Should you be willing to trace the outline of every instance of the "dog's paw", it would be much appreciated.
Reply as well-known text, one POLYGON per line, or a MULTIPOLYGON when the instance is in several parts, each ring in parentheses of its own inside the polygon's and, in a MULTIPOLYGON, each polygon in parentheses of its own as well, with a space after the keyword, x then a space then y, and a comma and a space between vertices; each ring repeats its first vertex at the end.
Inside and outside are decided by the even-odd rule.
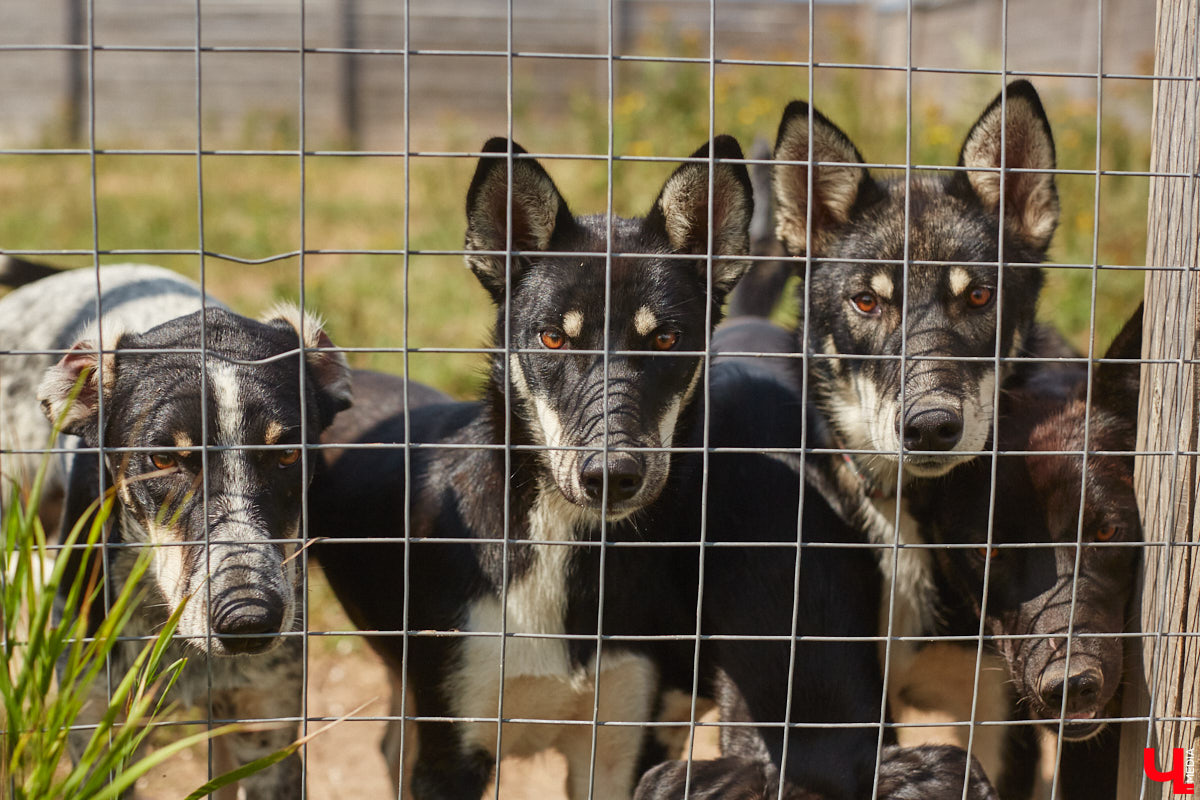
POLYGON ((998 795, 976 759, 960 748, 952 746, 929 745, 916 747, 891 746, 885 749, 880 769, 877 800, 962 800, 964 776, 969 782, 966 800, 998 800, 998 795))
MULTIPOLYGON (((637 787, 633 800, 684 800, 687 785, 686 800, 775 800, 779 797, 778 783, 773 770, 754 760, 737 757, 724 757, 712 760, 691 761, 690 781, 688 778, 688 762, 680 760, 662 763, 645 773, 637 787)), ((786 787, 783 796, 784 800, 826 800, 823 796, 795 787, 786 787)))

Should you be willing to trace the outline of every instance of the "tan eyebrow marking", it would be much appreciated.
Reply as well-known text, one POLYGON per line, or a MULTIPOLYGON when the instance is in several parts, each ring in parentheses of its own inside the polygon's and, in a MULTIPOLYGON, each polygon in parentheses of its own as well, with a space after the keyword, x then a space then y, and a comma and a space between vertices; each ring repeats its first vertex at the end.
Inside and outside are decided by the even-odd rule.
POLYGON ((267 424, 264 436, 264 442, 267 446, 277 444, 284 432, 284 426, 277 421, 273 420, 267 424))
POLYGON ((871 277, 870 285, 873 291, 882 299, 887 300, 891 300, 894 294, 894 284, 890 276, 883 272, 877 272, 871 277))
POLYGON ((584 320, 582 312, 578 310, 572 310, 563 315, 563 329, 567 336, 571 338, 576 338, 581 334, 584 320))
POLYGON ((191 450, 194 446, 194 442, 187 433, 180 431, 176 431, 173 436, 174 445, 178 449, 177 456, 181 458, 188 458, 191 454, 191 450))
POLYGON ((642 306, 637 309, 634 316, 634 325, 636 332, 640 335, 645 336, 658 327, 658 320, 651 310, 647 306, 642 306))

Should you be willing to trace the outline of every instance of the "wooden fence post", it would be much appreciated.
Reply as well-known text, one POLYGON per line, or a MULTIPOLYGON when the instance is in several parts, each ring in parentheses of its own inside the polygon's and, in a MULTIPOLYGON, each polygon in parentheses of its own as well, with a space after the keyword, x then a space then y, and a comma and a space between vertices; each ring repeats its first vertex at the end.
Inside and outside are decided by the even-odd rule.
POLYGON ((1143 778, 1143 748, 1156 748, 1158 770, 1171 770, 1173 748, 1191 750, 1191 764, 1200 752, 1200 591, 1200 526, 1197 457, 1200 398, 1200 296, 1200 73, 1200 0, 1158 0, 1155 75, 1180 79, 1155 80, 1151 172, 1183 174, 1150 178, 1143 357, 1167 361, 1142 367, 1138 451, 1164 452, 1165 456, 1138 456, 1135 477, 1146 539, 1140 619, 1146 636, 1134 647, 1125 716, 1149 716, 1151 726, 1126 724, 1121 747, 1120 799, 1173 798, 1172 785, 1143 778))

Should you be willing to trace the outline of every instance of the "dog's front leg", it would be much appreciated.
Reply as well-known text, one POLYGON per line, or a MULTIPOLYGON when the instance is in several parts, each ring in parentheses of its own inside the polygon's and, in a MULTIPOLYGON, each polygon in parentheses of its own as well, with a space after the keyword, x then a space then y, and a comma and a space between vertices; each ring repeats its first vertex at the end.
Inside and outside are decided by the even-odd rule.
MULTIPOLYGON (((614 652, 603 655, 603 668, 597 679, 600 684, 597 713, 598 722, 616 722, 621 724, 596 729, 594 771, 592 757, 592 726, 569 725, 559 739, 558 748, 568 761, 568 789, 571 800, 585 800, 589 797, 619 800, 632 797, 637 776, 636 771, 647 734, 647 728, 627 724, 650 721, 658 686, 657 670, 649 659, 627 652, 614 652)), ((578 718, 590 719, 595 697, 587 691, 578 707, 578 718)))
MULTIPOLYGON (((282 749, 294 742, 299 733, 299 720, 302 710, 302 687, 299 647, 288 642, 268 655, 255 657, 272 659, 269 678, 254 685, 214 691, 213 712, 221 719, 248 720, 239 731, 218 737, 214 742, 216 762, 223 767, 222 772, 244 765, 282 749)), ((293 753, 277 764, 240 781, 241 796, 249 800, 289 800, 302 796, 303 766, 299 753, 293 753)))

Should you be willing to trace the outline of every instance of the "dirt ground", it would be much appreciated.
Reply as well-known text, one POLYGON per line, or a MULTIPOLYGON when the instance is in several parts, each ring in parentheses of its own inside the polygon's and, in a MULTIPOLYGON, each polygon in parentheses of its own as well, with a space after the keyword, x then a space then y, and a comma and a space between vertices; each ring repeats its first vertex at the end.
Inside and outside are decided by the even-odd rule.
MULTIPOLYGON (((362 718, 388 714, 389 688, 385 669, 377 656, 356 636, 322 636, 309 639, 308 716, 312 718, 340 718, 367 704, 351 718, 316 736, 306 747, 308 797, 314 800, 396 798, 396 791, 380 748, 386 723, 362 718)), ((565 800, 565 761, 556 753, 545 753, 529 759, 505 759, 499 767, 501 800, 565 800)), ((138 783, 138 800, 179 800, 207 780, 208 748, 197 747, 169 760, 138 783)), ((316 566, 310 566, 309 589, 310 629, 316 631, 348 631, 352 629, 316 566)), ((715 739, 697 747, 700 755, 715 756, 715 739)), ((309 728, 310 733, 328 723, 312 722, 309 728)))

